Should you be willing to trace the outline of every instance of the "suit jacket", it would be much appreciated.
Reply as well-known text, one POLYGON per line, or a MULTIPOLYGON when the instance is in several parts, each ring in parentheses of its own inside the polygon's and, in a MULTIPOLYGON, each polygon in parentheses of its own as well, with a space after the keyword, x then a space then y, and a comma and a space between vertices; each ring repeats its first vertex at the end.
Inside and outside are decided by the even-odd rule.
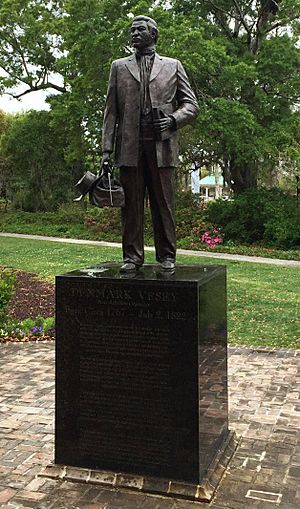
MULTIPOLYGON (((140 117, 140 73, 135 54, 118 60, 112 63, 109 81, 103 125, 102 151, 112 152, 115 144, 115 166, 138 166, 140 117)), ((190 86, 187 76, 181 63, 177 60, 155 54, 154 61, 150 77, 149 88, 152 107, 158 107, 166 114, 174 117, 178 129, 192 122, 198 112, 197 100, 190 86)), ((157 162, 159 167, 178 166, 178 148, 177 133, 175 129, 173 134, 167 139, 163 141, 156 141, 157 162)))

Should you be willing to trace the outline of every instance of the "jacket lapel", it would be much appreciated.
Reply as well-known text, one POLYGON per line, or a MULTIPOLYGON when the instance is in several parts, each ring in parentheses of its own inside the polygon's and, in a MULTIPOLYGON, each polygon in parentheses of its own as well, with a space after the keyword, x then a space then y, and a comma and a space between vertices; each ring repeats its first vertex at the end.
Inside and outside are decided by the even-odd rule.
POLYGON ((140 82, 140 73, 139 68, 137 64, 135 55, 130 55, 132 56, 128 57, 126 64, 126 66, 134 78, 139 82, 140 82))
POLYGON ((157 76, 161 70, 163 66, 163 61, 161 56, 156 53, 150 77, 150 82, 154 80, 157 76))
MULTIPOLYGON (((134 78, 139 82, 140 82, 140 73, 139 68, 137 64, 136 57, 135 55, 131 55, 127 60, 126 62, 126 66, 134 78)), ((161 56, 155 53, 155 57, 150 77, 150 82, 154 80, 157 76, 161 70, 163 66, 163 61, 161 56)))

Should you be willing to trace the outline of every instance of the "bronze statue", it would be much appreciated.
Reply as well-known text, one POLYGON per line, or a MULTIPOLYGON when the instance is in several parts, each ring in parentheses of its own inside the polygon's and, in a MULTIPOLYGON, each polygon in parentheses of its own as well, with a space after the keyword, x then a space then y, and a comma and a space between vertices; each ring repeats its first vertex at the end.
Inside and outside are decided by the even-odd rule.
POLYGON ((147 16, 138 16, 133 19, 131 30, 132 45, 135 51, 133 55, 114 61, 111 67, 104 118, 102 145, 103 154, 102 165, 108 162, 115 147, 115 163, 120 169, 120 179, 125 191, 125 206, 122 210, 122 235, 124 264, 121 268, 122 272, 136 271, 144 263, 144 204, 145 190, 148 190, 154 233, 156 257, 162 271, 174 271, 176 252, 176 239, 174 209, 174 169, 178 163, 178 151, 177 130, 193 121, 198 111, 197 101, 182 65, 178 60, 161 56, 156 53, 155 46, 159 34, 156 22, 147 16))

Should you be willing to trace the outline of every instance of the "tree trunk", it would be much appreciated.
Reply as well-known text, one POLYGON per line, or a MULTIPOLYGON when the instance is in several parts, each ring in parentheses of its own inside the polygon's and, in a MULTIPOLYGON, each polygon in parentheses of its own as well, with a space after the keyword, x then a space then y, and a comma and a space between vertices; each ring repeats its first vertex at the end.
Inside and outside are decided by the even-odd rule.
POLYGON ((214 165, 215 184, 215 197, 217 200, 220 196, 221 195, 220 190, 220 183, 219 178, 220 180, 220 174, 219 167, 216 163, 216 165, 214 165))
POLYGON ((231 187, 235 195, 245 192, 249 189, 253 189, 257 188, 257 167, 255 163, 240 163, 233 159, 229 163, 230 178, 231 182, 231 187))

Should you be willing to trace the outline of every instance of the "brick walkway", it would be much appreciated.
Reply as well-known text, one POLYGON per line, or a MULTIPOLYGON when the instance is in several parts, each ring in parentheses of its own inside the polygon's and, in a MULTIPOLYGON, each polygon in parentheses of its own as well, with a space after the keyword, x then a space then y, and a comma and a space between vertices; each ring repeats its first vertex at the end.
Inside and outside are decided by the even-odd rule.
POLYGON ((219 509, 276 509, 296 509, 300 507, 300 351, 230 347, 229 371, 230 377, 230 424, 243 438, 217 493, 212 503, 207 504, 174 500, 120 490, 105 489, 90 485, 58 481, 36 477, 53 458, 54 366, 54 343, 30 344, 0 344, 0 509, 193 509, 207 508, 219 509))

